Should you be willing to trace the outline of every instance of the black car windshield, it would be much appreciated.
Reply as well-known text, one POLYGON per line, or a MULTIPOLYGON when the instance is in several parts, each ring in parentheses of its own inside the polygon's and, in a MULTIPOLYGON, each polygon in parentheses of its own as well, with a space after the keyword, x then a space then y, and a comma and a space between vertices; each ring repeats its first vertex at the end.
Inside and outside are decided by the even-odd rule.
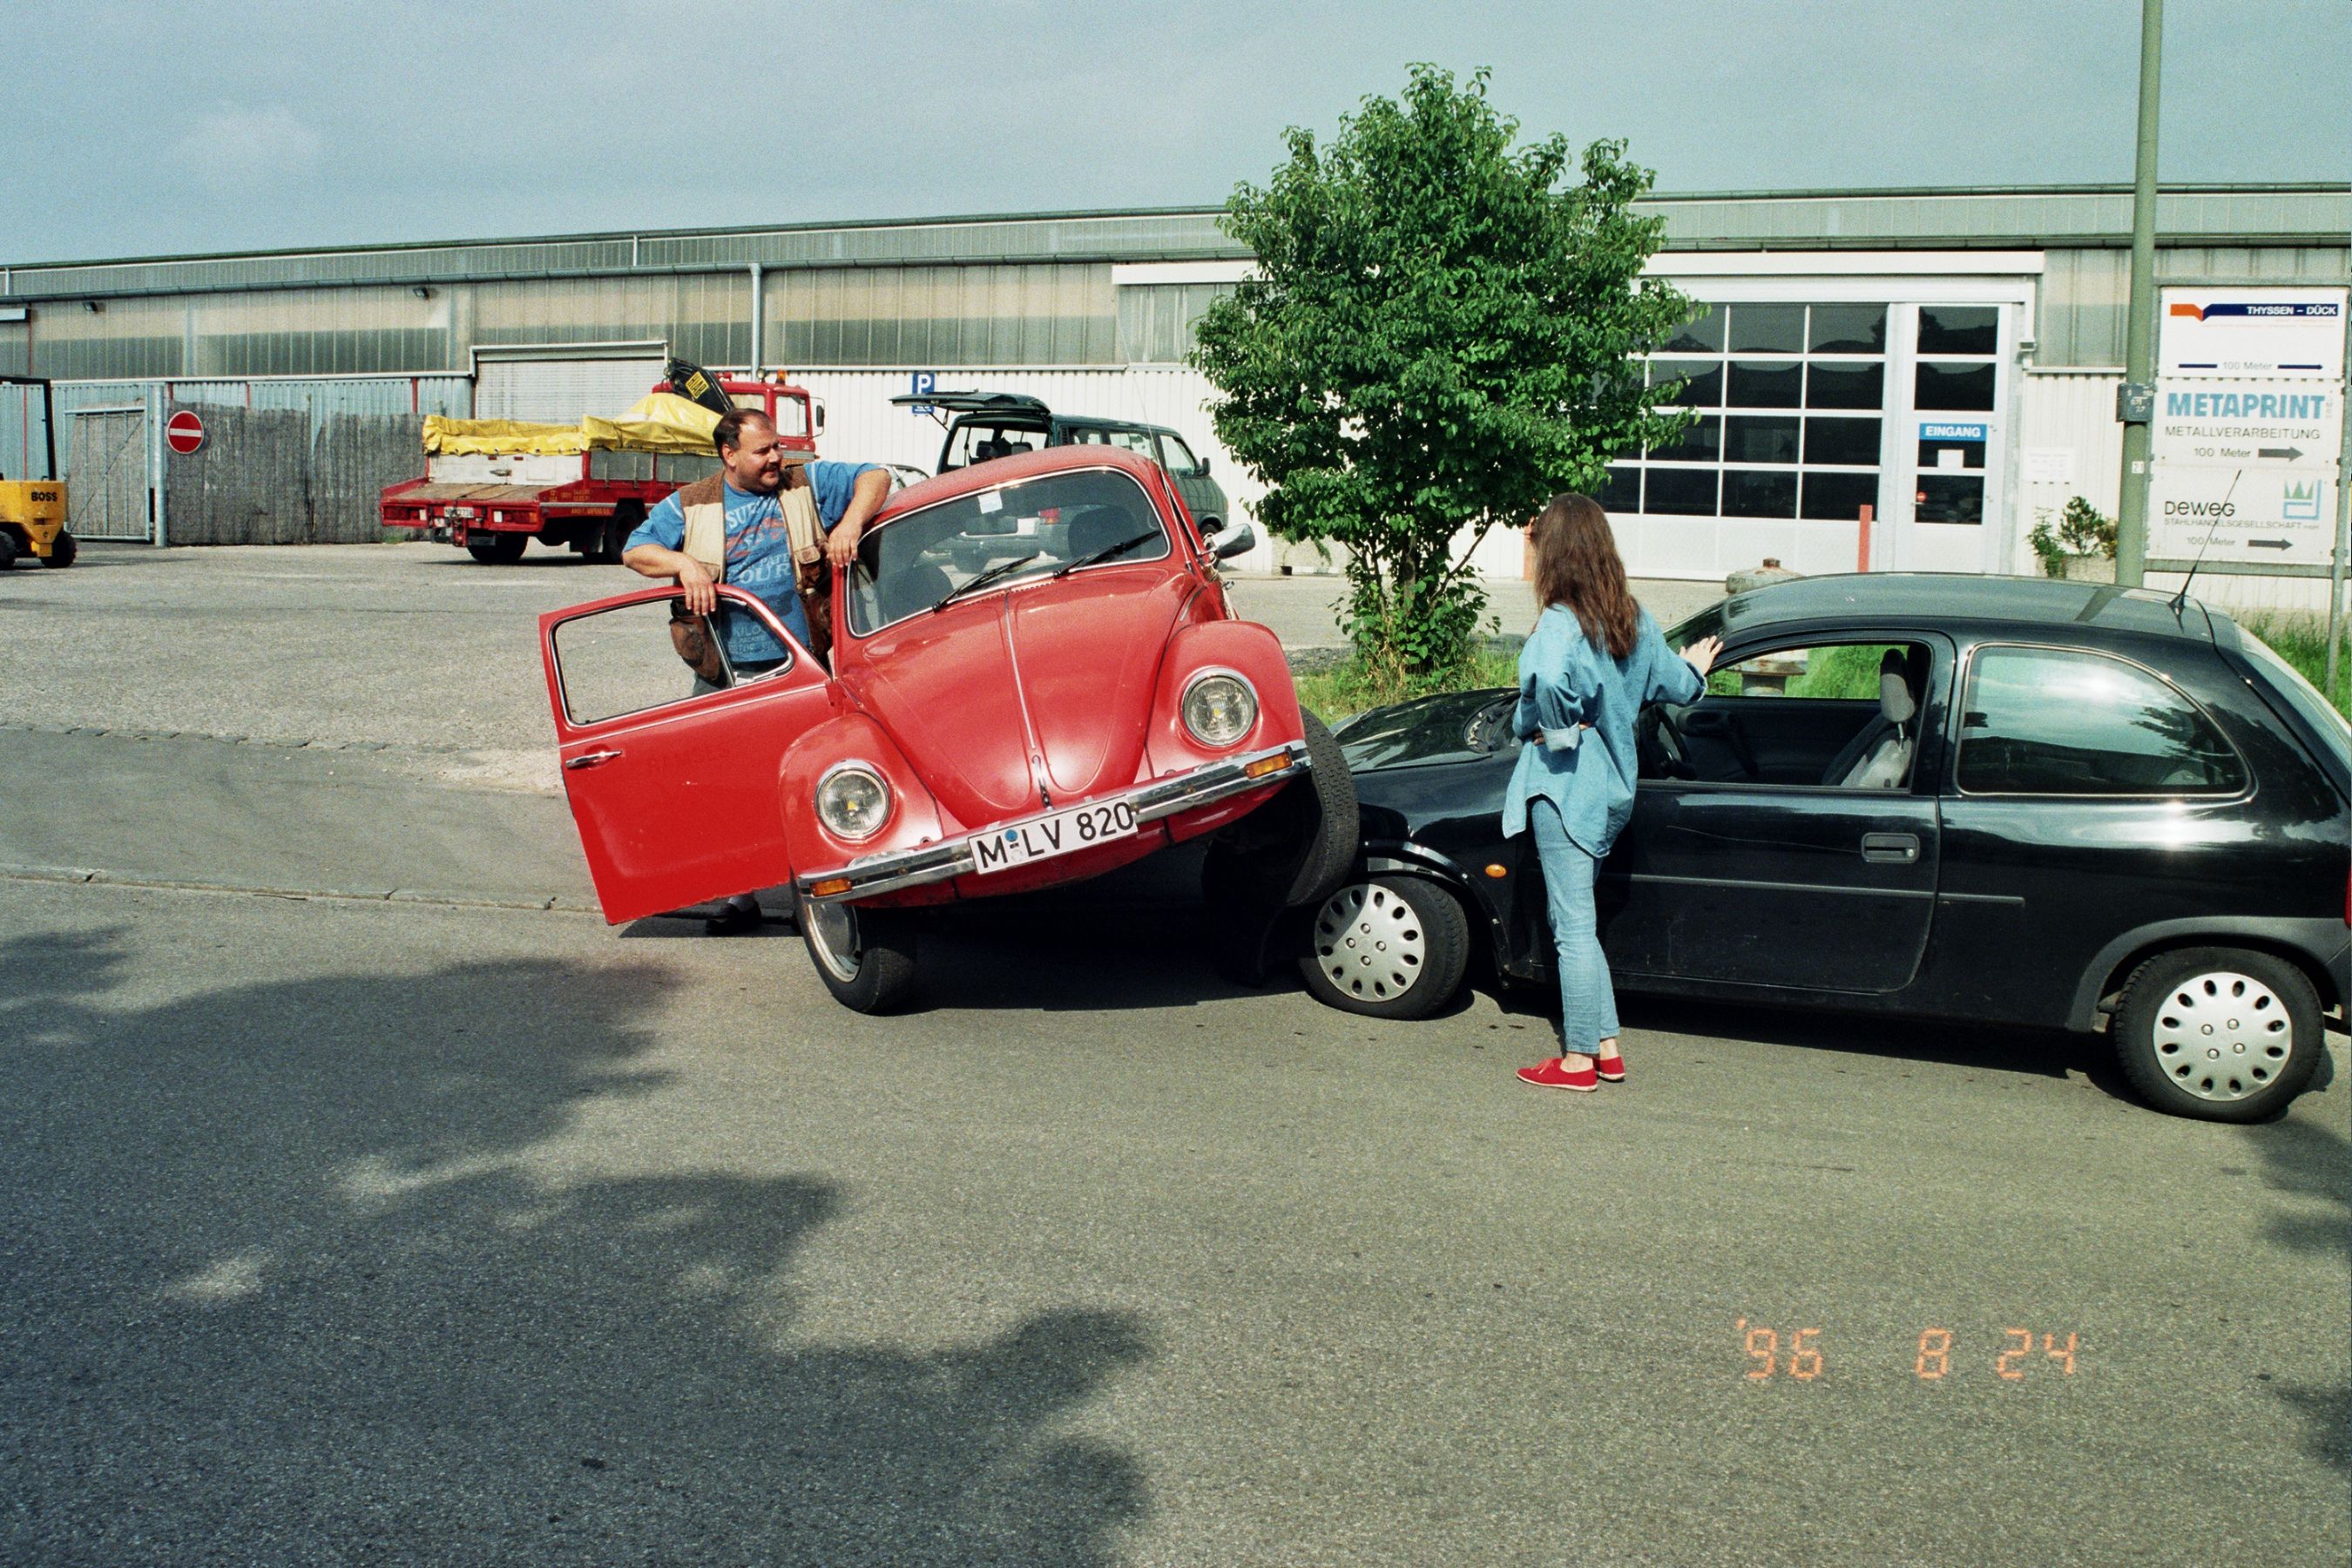
POLYGON ((851 630, 862 637, 915 615, 928 613, 989 574, 991 585, 1010 585, 1074 566, 1084 569, 1087 558, 1129 541, 1142 540, 1107 556, 1105 565, 1164 559, 1172 548, 1159 510, 1134 478, 1113 468, 1055 473, 1003 485, 922 509, 874 529, 862 540, 849 601, 851 630))

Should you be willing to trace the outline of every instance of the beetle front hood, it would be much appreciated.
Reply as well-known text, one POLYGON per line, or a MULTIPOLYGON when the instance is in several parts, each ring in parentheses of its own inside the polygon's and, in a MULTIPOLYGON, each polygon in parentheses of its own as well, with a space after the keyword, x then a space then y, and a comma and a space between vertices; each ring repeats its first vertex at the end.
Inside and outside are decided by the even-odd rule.
POLYGON ((947 810, 970 828, 1133 784, 1141 763, 1160 658, 1194 584, 1154 563, 1134 570, 1105 565, 1064 579, 1028 583, 901 622, 871 638, 841 680, 860 704, 885 726, 947 810))

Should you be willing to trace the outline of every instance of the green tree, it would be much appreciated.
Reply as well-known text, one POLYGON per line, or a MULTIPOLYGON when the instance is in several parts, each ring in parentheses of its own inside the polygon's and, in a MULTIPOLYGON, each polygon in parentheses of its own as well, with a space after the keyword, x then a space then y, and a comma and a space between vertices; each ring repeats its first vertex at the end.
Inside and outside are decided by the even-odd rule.
POLYGON ((1193 361, 1223 395, 1211 407, 1220 440, 1271 489, 1258 514, 1279 537, 1344 543, 1349 585, 1346 627, 1370 672, 1398 689, 1451 673, 1467 661, 1486 596, 1449 546, 1460 531, 1523 522, 1557 490, 1597 489, 1612 455, 1670 439, 1687 416, 1659 413, 1637 358, 1696 312, 1689 300, 1643 270, 1662 240, 1663 220, 1633 213, 1652 175, 1625 161, 1622 142, 1596 141, 1582 153, 1580 184, 1567 184, 1571 152, 1561 135, 1516 147, 1518 125, 1489 104, 1484 68, 1459 88, 1450 72, 1417 64, 1400 100, 1368 97, 1326 148, 1298 127, 1285 132, 1290 155, 1264 189, 1244 184, 1230 198, 1223 226, 1256 257, 1255 274, 1201 319, 1193 361))

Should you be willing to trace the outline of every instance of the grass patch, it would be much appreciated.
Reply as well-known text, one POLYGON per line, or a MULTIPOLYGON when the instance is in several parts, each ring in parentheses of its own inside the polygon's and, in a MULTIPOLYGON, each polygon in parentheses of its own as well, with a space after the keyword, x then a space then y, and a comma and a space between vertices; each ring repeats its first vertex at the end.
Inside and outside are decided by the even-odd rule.
POLYGON ((2233 616, 2241 629, 2256 637, 2295 668, 2337 709, 2352 718, 2352 660, 2339 653, 2337 681, 2335 690, 2329 690, 2325 680, 2326 652, 2324 619, 2316 616, 2271 612, 2249 612, 2233 616))
POLYGON ((1370 668, 1353 654, 1328 668, 1298 671, 1294 679, 1300 703, 1334 726, 1345 718, 1375 707, 1442 692, 1515 686, 1517 682, 1517 641, 1496 643, 1478 647, 1465 664, 1450 672, 1402 679, 1370 668))

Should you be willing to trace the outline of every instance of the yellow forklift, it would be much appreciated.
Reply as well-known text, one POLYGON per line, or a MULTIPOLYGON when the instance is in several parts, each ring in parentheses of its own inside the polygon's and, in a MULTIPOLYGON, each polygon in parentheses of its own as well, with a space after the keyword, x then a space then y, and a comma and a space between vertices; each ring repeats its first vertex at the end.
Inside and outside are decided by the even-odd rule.
POLYGON ((51 568, 70 566, 77 553, 77 543, 67 529, 66 485, 57 478, 52 385, 48 379, 0 374, 0 387, 16 384, 39 388, 46 463, 44 479, 11 478, 0 471, 0 571, 14 565, 20 555, 31 554, 51 568))

